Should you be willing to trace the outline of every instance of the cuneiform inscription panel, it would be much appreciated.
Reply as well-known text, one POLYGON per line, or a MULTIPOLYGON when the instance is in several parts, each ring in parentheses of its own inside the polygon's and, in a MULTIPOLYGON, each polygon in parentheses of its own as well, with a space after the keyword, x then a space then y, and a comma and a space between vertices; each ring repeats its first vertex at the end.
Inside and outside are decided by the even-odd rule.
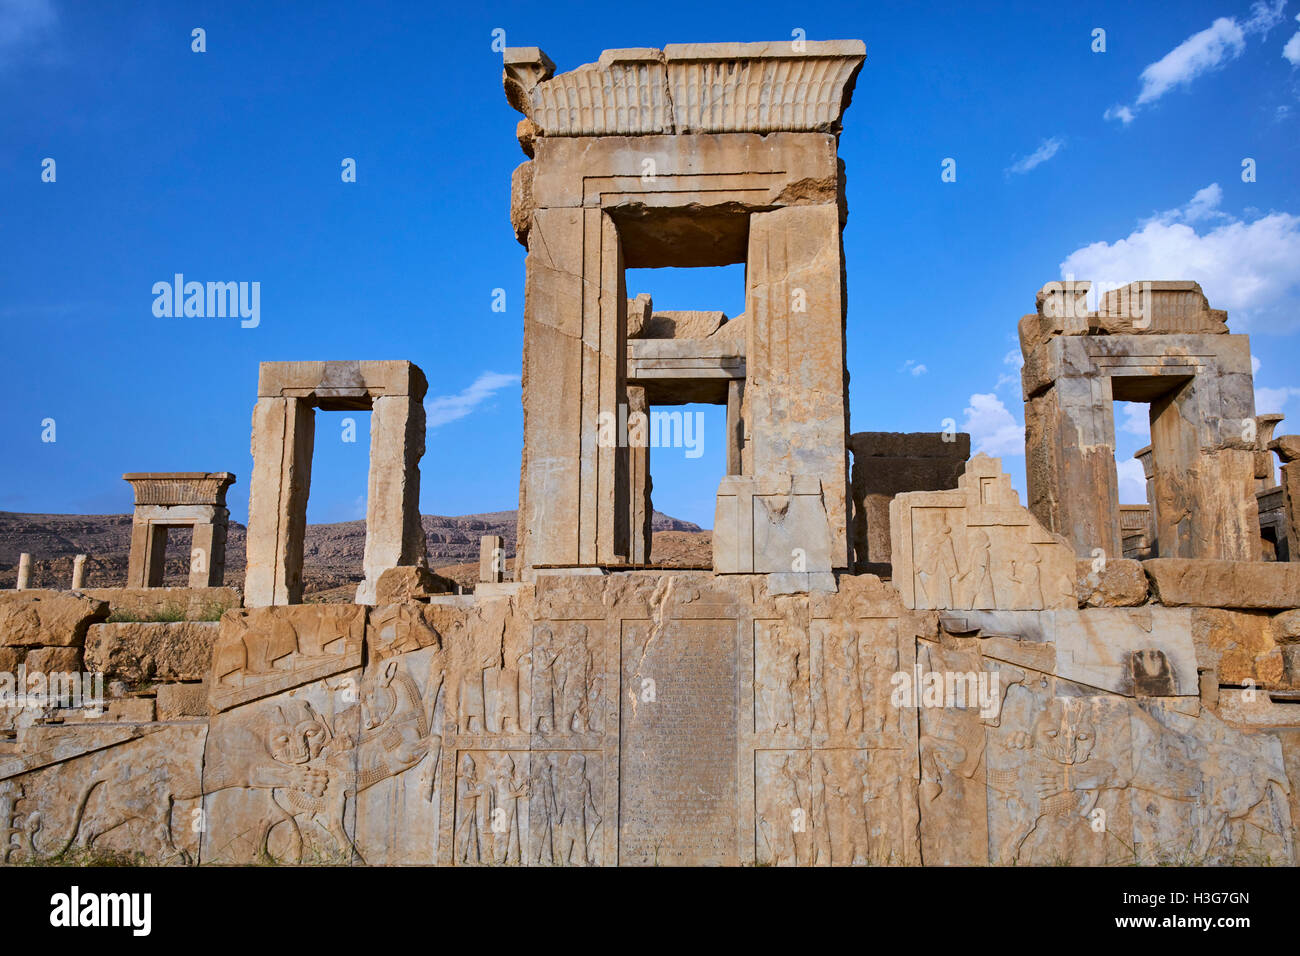
POLYGON ((622 692, 620 756, 620 865, 735 865, 737 860, 737 625, 735 621, 678 620, 655 626, 643 623, 626 624, 622 640, 622 692))

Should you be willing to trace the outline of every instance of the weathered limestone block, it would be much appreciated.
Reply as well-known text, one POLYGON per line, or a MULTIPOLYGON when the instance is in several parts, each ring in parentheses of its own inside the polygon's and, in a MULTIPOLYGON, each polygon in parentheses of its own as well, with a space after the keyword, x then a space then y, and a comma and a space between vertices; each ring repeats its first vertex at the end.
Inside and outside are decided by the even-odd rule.
POLYGON ((28 589, 22 591, 0 592, 0 646, 21 647, 44 646, 81 646, 91 623, 104 620, 110 611, 106 602, 76 593, 48 590, 28 589))
POLYGON ((661 50, 645 48, 605 50, 597 61, 555 76, 553 63, 536 47, 505 49, 503 81, 509 103, 533 121, 541 137, 734 131, 837 130, 843 109, 848 105, 858 71, 865 57, 865 46, 859 40, 758 43, 672 44, 661 50), (808 94, 793 98, 789 91, 796 88, 808 94))
POLYGON ((535 208, 533 196, 533 177, 535 168, 531 160, 517 166, 512 175, 510 220, 518 242, 526 247, 535 208))
POLYGON ((304 605, 285 607, 266 607, 228 611, 221 619, 209 683, 211 702, 215 713, 361 666, 367 607, 359 605, 304 605))
POLYGON ((28 674, 41 673, 49 674, 54 673, 75 674, 82 671, 82 649, 78 647, 43 647, 27 651, 24 663, 28 674))
POLYGON ((1252 609, 1288 609, 1300 606, 1300 563, 1257 562, 1216 560, 1195 560, 1160 558, 1141 562, 1151 584, 1153 598, 1166 605, 1214 607, 1252 609))
POLYGON ((376 605, 383 605, 406 600, 423 600, 435 594, 454 593, 456 584, 451 580, 435 573, 425 567, 415 566, 400 566, 387 569, 380 574, 376 588, 376 605))
POLYGON ((1148 599, 1149 587, 1141 562, 1136 560, 1111 558, 1103 562, 1093 559, 1076 561, 1076 594, 1080 607, 1124 607, 1141 605, 1148 599))
POLYGON ((860 571, 868 565, 888 564, 890 560, 889 501, 900 492, 954 489, 970 455, 970 438, 969 434, 861 432, 849 436, 849 447, 852 453, 853 545, 855 565, 860 571))
POLYGON ((830 531, 831 568, 847 568, 850 562, 848 528, 847 380, 844 367, 845 290, 843 284, 843 259, 838 211, 830 204, 780 209, 750 216, 746 301, 747 335, 744 404, 746 474, 765 480, 781 475, 805 475, 820 479, 830 531))
POLYGON ((161 617, 172 619, 179 616, 186 620, 215 620, 226 610, 239 607, 241 602, 238 590, 232 587, 158 587, 154 588, 85 588, 81 593, 89 597, 108 602, 110 617, 145 621, 161 617))
POLYGON ((1300 609, 1296 609, 1277 614, 1272 618, 1273 638, 1278 644, 1287 644, 1300 643, 1300 609))
POLYGON ((625 405, 626 307, 621 240, 611 217, 598 208, 539 208, 534 216, 527 261, 523 379, 525 444, 521 469, 521 498, 516 560, 517 579, 526 580, 531 566, 612 563, 626 556, 626 510, 618 508, 628 491, 618 480, 626 449, 598 441, 603 415, 616 423, 620 405, 625 405))
POLYGON ((825 503, 820 482, 814 475, 776 476, 764 479, 729 474, 721 480, 718 491, 713 536, 713 559, 715 572, 721 574, 785 573, 790 572, 829 573, 833 566, 833 553, 825 503))
POLYGON ((162 721, 181 720, 193 718, 207 718, 210 712, 207 682, 191 682, 189 683, 169 683, 158 686, 156 700, 157 720, 162 721))
POLYGON ((955 491, 907 492, 893 498, 890 509, 894 580, 907 607, 919 609, 1072 609, 1078 606, 1074 589, 1075 563, 1071 547, 1060 536, 1048 533, 1020 502, 999 460, 980 454, 969 461, 955 491))
POLYGON ((1248 680, 1270 687, 1278 687, 1287 684, 1283 651, 1274 640, 1270 617, 1266 612, 1247 612, 1208 608, 1195 608, 1191 614, 1198 666, 1216 670, 1220 684, 1239 685, 1248 680))
POLYGON ((220 626, 218 622, 183 622, 170 623, 111 623, 94 625, 88 630, 85 652, 86 666, 90 671, 104 673, 108 679, 120 679, 135 684, 159 681, 202 681, 212 669, 213 651, 220 626))

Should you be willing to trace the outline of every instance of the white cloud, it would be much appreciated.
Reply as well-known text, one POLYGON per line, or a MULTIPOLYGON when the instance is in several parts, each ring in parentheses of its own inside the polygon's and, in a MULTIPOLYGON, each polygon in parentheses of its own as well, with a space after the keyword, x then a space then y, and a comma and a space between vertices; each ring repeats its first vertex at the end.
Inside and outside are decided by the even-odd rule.
POLYGON ((1008 174, 1023 174, 1033 169, 1052 158, 1064 146, 1064 141, 1058 137, 1053 137, 1042 141, 1037 149, 1031 154, 1016 161, 1004 171, 1008 174))
POLYGON ((992 456, 1024 456, 1024 427, 1017 423, 1001 400, 994 393, 977 393, 970 396, 970 406, 964 409, 965 417, 962 430, 971 435, 973 453, 982 452, 992 456))
POLYGON ((499 390, 519 382, 521 378, 517 375, 483 371, 472 384, 458 394, 439 396, 426 401, 427 428, 433 428, 466 417, 499 390))
POLYGON ((1289 386, 1284 386, 1276 388, 1262 387, 1256 386, 1255 395, 1256 415, 1271 413, 1284 413, 1285 406, 1290 398, 1300 398, 1300 388, 1289 386))
POLYGON ((1150 429, 1149 406, 1143 403, 1118 402, 1123 421, 1119 424, 1120 429, 1124 432, 1145 438, 1149 443, 1150 429))
POLYGON ((1157 100, 1175 86, 1188 85, 1199 75, 1219 67, 1241 55, 1245 47, 1245 33, 1234 18, 1220 17, 1209 27, 1189 37, 1159 60, 1147 66, 1140 76, 1142 87, 1135 104, 1141 106, 1157 100))
POLYGON ((1234 17, 1220 17, 1205 29, 1187 38, 1159 59, 1145 67, 1139 77, 1141 86, 1138 96, 1132 107, 1119 105, 1107 109, 1105 119, 1119 119, 1126 125, 1132 122, 1138 108, 1155 102, 1175 87, 1187 87, 1199 76, 1223 67, 1240 56, 1245 50, 1247 37, 1253 34, 1265 35, 1281 21, 1285 0, 1277 0, 1273 4, 1258 2, 1251 7, 1251 15, 1242 23, 1234 17))
POLYGON ((1213 183, 1197 192, 1185 206, 1165 212, 1163 222, 1180 221, 1189 223, 1211 219, 1231 218, 1219 209, 1224 194, 1218 183, 1213 183))
MULTIPOLYGON (((1282 56, 1290 62, 1294 66, 1300 66, 1300 31, 1297 31, 1286 43, 1282 51, 1282 56)), ((1296 20, 1300 22, 1300 15, 1297 15, 1296 20)))
POLYGON ((1136 459, 1130 458, 1126 460, 1117 462, 1117 469, 1119 499, 1121 504, 1143 504, 1147 503, 1145 474, 1141 463, 1136 459))
POLYGON ((1252 375, 1258 374, 1261 364, 1260 360, 1252 353, 1250 357, 1252 370, 1252 375))
POLYGON ((1111 287, 1139 280, 1189 279, 1200 283, 1213 308, 1227 309, 1233 330, 1291 331, 1300 326, 1300 217, 1274 211, 1248 223, 1218 210, 1222 191, 1214 184, 1199 191, 1186 206, 1154 216, 1125 238, 1113 242, 1099 241, 1073 251, 1061 264, 1062 277, 1074 276, 1111 287), (1213 219, 1219 222, 1200 234, 1190 223, 1213 219))
POLYGON ((897 370, 900 372, 909 372, 913 377, 925 374, 928 370, 924 364, 919 363, 915 360, 909 359, 897 370))
POLYGON ((0 54, 8 58, 24 48, 38 45, 48 38, 56 24, 57 16, 52 0, 0 0, 0 54))

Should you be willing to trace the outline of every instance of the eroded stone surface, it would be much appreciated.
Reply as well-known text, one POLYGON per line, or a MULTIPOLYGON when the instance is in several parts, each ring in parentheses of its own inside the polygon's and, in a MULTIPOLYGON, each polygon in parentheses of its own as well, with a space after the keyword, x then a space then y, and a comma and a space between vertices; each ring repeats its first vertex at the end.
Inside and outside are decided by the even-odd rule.
POLYGON ((108 603, 78 593, 25 589, 20 591, 0 591, 0 646, 19 647, 44 646, 81 646, 84 642, 87 630, 92 623, 103 620, 109 613, 108 603))
POLYGON ((119 679, 135 684, 157 681, 202 681, 211 670, 215 645, 220 625, 216 622, 185 622, 170 623, 118 623, 93 625, 88 631, 85 647, 86 668, 105 674, 107 679, 119 679))

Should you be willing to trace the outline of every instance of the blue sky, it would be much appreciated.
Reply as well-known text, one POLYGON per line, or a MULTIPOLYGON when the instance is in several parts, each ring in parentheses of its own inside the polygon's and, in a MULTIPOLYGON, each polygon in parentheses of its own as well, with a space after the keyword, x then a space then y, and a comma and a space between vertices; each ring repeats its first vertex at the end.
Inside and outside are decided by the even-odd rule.
MULTIPOLYGON (((0 429, 0 511, 100 513, 130 510, 124 471, 233 470, 232 517, 247 520, 250 424, 259 360, 409 358, 429 377, 430 423, 420 503, 426 513, 456 514, 513 508, 517 504, 524 257, 508 223, 510 172, 522 160, 491 31, 504 28, 509 45, 540 45, 563 71, 595 60, 602 49, 697 41, 863 38, 868 52, 839 145, 848 173, 849 354, 853 430, 935 431, 950 417, 1025 484, 1015 326, 1041 285, 1068 273, 1114 284, 1134 279, 1194 278, 1252 341, 1259 407, 1289 414, 1278 433, 1300 431, 1300 4, 1008 4, 993 12, 940 4, 631 4, 499 3, 97 3, 66 0, 0 0, 0 365, 7 386, 0 429), (178 273, 199 281, 260 281, 260 320, 155 317, 153 285, 178 273), (357 182, 341 182, 343 158, 356 159, 357 182), (943 159, 956 159, 957 182, 941 182, 943 159), (206 30, 206 53, 191 51, 193 28, 206 30), (1242 182, 1243 159, 1255 160, 1256 181, 1242 182), (492 311, 493 289, 505 289, 505 312, 492 311), (55 182, 41 181, 45 158, 55 159, 55 182), (1105 30, 1105 52, 1092 52, 1096 28, 1105 30)), ((342 442, 342 413, 319 414, 310 520, 362 517, 368 449, 363 415, 356 443, 342 442)), ((710 409, 701 458, 666 449, 651 454, 657 508, 708 527, 723 460, 721 415, 710 409)), ((737 269, 683 276, 677 269, 630 275, 628 292, 652 291, 657 307, 741 310, 743 276, 737 269)), ((1140 419, 1118 411, 1119 458, 1146 442, 1140 419)), ((1126 500, 1141 496, 1131 465, 1121 465, 1126 500)))

